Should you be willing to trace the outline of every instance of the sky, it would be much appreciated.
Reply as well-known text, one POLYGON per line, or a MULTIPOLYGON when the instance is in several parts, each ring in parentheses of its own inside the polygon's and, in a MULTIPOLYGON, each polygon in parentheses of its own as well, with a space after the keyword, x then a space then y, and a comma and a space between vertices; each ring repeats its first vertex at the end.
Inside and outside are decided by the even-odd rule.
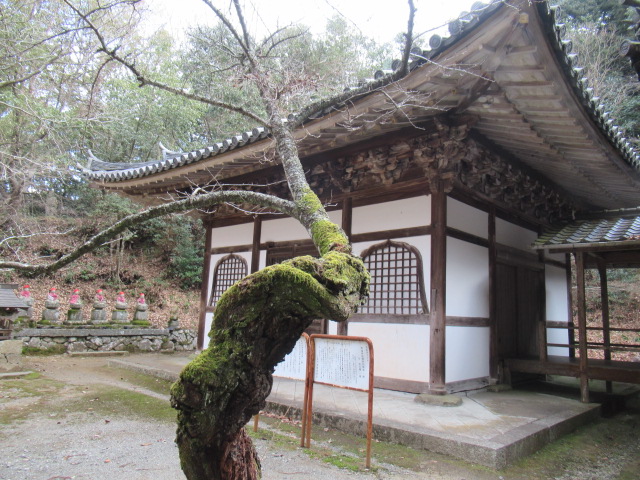
MULTIPOLYGON (((248 5, 256 3, 258 7, 258 13, 247 13, 247 22, 252 31, 268 32, 266 25, 271 29, 291 23, 300 23, 308 25, 314 33, 322 32, 327 19, 338 12, 363 33, 381 42, 392 41, 397 34, 406 30, 408 14, 407 1, 400 0, 245 0, 248 5)), ((192 26, 212 18, 212 13, 201 0, 145 0, 155 14, 153 21, 180 37, 185 30, 192 26)), ((458 17, 461 12, 469 10, 475 0, 415 0, 417 11, 415 33, 421 33, 446 24, 450 20, 458 17)), ((216 4, 227 8, 231 0, 213 0, 216 4)), ((431 31, 425 35, 427 39, 432 35, 431 31)), ((436 33, 442 34, 442 29, 436 33)))

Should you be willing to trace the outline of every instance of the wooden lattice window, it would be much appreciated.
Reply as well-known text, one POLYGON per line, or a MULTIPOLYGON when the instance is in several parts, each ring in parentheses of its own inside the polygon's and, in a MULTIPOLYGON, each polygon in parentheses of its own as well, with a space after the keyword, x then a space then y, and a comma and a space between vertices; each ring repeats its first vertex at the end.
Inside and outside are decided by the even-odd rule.
POLYGON ((409 244, 388 240, 382 243, 374 245, 362 252, 362 259, 371 276, 370 295, 367 303, 358 309, 358 313, 365 314, 402 315, 417 315, 429 313, 425 295, 422 262, 421 256, 418 250, 409 244))
POLYGON ((212 291, 209 303, 209 307, 215 307, 222 294, 235 283, 247 275, 248 271, 246 260, 238 255, 230 254, 218 260, 214 270, 212 291))

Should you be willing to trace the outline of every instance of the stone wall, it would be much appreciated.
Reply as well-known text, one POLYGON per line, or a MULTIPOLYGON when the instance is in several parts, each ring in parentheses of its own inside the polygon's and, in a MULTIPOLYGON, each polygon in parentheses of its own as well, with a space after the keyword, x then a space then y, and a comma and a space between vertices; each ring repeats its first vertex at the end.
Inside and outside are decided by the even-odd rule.
POLYGON ((23 346, 45 351, 48 350, 64 352, 115 351, 146 352, 154 352, 191 351, 196 349, 196 332, 186 329, 176 329, 171 331, 167 329, 133 328, 128 329, 70 328, 40 328, 36 329, 25 329, 13 333, 13 338, 22 341, 23 346))

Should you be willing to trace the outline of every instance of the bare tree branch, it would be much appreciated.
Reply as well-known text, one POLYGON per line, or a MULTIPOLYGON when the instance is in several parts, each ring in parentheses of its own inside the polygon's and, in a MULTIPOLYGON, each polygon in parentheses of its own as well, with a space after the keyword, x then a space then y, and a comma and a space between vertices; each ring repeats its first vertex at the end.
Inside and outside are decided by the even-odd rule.
POLYGON ((110 48, 101 32, 93 23, 90 19, 88 14, 83 13, 68 0, 63 0, 89 27, 93 31, 101 46, 100 50, 117 62, 129 70, 135 77, 141 86, 149 85, 176 95, 195 101, 212 106, 224 109, 244 116, 256 122, 262 126, 267 126, 267 121, 259 116, 239 106, 215 100, 195 94, 191 93, 184 89, 173 87, 151 79, 138 70, 134 63, 121 56, 117 53, 118 47, 110 48))
POLYGON ((413 42, 413 35, 414 21, 416 9, 413 0, 408 0, 409 10, 409 15, 407 27, 407 30, 405 34, 405 41, 404 45, 402 58, 401 65, 398 71, 399 76, 405 76, 408 72, 408 67, 411 50, 413 42))
POLYGON ((103 244, 132 225, 172 213, 182 212, 228 202, 253 204, 254 205, 268 207, 296 218, 300 215, 293 202, 270 195, 249 191, 215 191, 207 194, 192 196, 185 199, 149 208, 141 212, 124 217, 113 225, 94 236, 71 253, 65 255, 56 261, 45 265, 34 265, 17 262, 0 262, 0 269, 13 269, 29 276, 35 276, 44 275, 60 269, 103 244))

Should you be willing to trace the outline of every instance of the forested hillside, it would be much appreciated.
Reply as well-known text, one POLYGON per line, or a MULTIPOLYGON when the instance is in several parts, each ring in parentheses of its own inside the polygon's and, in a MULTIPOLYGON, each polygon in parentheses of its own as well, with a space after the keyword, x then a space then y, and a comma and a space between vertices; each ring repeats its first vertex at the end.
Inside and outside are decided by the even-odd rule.
MULTIPOLYGON (((111 162, 145 161, 160 158, 163 147, 178 152, 202 147, 255 125, 214 105, 203 104, 160 89, 146 88, 122 66, 106 57, 99 42, 73 7, 81 2, 34 0, 10 0, 0 6, 0 253, 3 260, 32 264, 47 263, 69 252, 118 219, 143 208, 129 200, 88 187, 76 164, 86 164, 92 156, 111 162)), ((3 282, 29 284, 36 300, 36 318, 50 287, 58 287, 63 309, 72 289, 79 288, 88 309, 96 289, 101 287, 111 299, 122 289, 132 301, 141 291, 146 294, 153 324, 162 325, 175 313, 185 326, 196 326, 199 305, 204 233, 197 215, 173 215, 132 226, 116 238, 62 270, 44 277, 26 278, 10 271, 0 272, 3 282)), ((150 31, 146 23, 150 12, 137 1, 113 1, 94 12, 91 22, 113 41, 136 46, 135 57, 127 57, 139 70, 174 88, 184 88, 186 77, 192 78, 191 91, 195 96, 216 96, 229 103, 255 107, 260 103, 252 84, 240 78, 230 84, 220 68, 232 40, 225 28, 203 26, 193 30, 188 38, 178 41, 164 30, 150 31), (219 47, 215 52, 206 47, 213 38, 219 47)), ((353 85, 392 59, 392 45, 381 45, 350 28, 345 20, 338 16, 327 21, 326 34, 313 36, 302 26, 297 27, 285 53, 308 73, 293 108, 353 85)))

